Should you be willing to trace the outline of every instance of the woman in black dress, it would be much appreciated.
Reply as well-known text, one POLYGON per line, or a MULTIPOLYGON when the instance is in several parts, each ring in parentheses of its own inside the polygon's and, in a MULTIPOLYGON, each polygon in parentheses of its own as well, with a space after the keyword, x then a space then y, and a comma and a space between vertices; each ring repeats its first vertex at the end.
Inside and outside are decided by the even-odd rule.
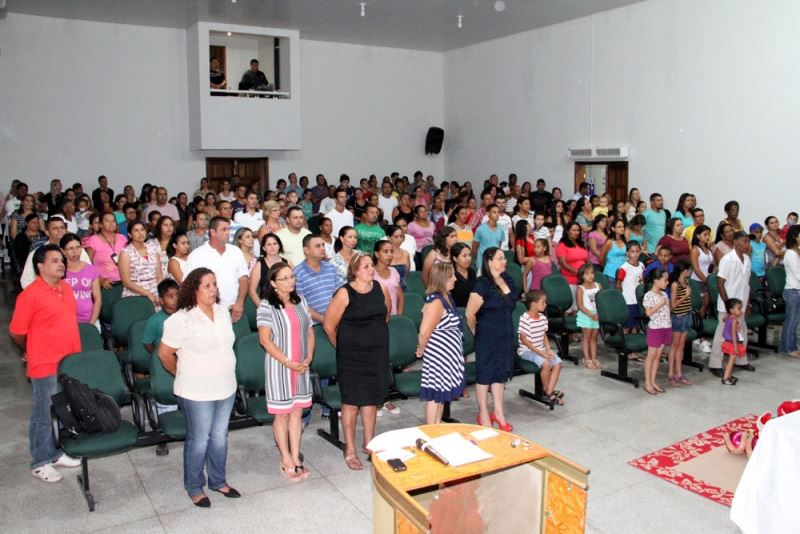
POLYGON ((359 470, 363 468, 355 447, 357 414, 361 413, 364 439, 363 452, 368 453, 365 446, 374 436, 377 414, 377 407, 383 403, 389 388, 389 337, 387 324, 392 307, 389 294, 381 285, 373 281, 374 267, 371 256, 355 256, 348 266, 348 282, 336 292, 324 316, 323 327, 330 341, 337 351, 337 379, 341 393, 342 407, 341 411, 345 443, 344 460, 350 469, 359 470))
POLYGON ((507 260, 502 250, 496 247, 492 247, 483 252, 481 267, 481 275, 477 280, 470 296, 465 313, 467 324, 475 337, 476 369, 477 384, 476 389, 479 412, 477 419, 479 425, 492 426, 496 423, 501 430, 511 432, 512 426, 505 418, 503 408, 503 399, 505 384, 509 379, 513 369, 514 331, 512 317, 518 295, 518 291, 506 269, 507 260), (490 414, 488 410, 488 393, 491 388, 494 409, 490 414))
POLYGON ((454 272, 456 279, 455 284, 451 292, 456 307, 461 308, 465 308, 476 281, 476 274, 475 270, 472 266, 472 254, 471 247, 464 243, 456 243, 451 249, 451 256, 454 266, 454 272))

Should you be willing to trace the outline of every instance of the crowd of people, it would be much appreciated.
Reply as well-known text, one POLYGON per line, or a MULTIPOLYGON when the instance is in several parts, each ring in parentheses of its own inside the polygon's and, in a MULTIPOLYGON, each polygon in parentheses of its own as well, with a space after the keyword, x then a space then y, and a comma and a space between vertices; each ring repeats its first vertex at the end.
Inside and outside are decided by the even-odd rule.
POLYGON ((440 182, 418 171, 410 178, 393 173, 379 182, 375 174, 353 185, 344 173, 336 186, 317 174, 314 185, 293 173, 268 190, 231 178, 214 191, 205 177, 191 195, 181 191, 171 199, 166 188, 145 184, 138 195, 129 184, 116 196, 104 175, 90 194, 78 183, 63 191, 61 180, 53 180, 48 193, 29 194, 27 184, 15 180, 4 202, 5 258, 22 287, 9 330, 24 352, 34 397, 31 431, 32 470, 35 477, 51 483, 62 478, 54 466, 74 466, 76 461, 57 452, 49 432, 49 397, 56 389, 55 375, 59 359, 80 349, 77 323, 100 325, 101 292, 121 284, 123 296, 147 297, 158 311, 148 325, 146 348, 155 352, 166 370, 176 375, 174 391, 187 421, 183 485, 196 506, 211 506, 203 487, 218 491, 231 498, 240 495, 226 480, 227 429, 236 387, 233 324, 242 319, 248 297, 257 307, 258 336, 265 355, 265 401, 280 454, 280 473, 295 483, 310 476, 300 451, 304 410, 312 405, 310 370, 316 343, 313 326, 319 324, 336 351, 347 467, 362 470, 360 455, 374 434, 377 417, 397 410, 390 402, 389 320, 404 313, 410 276, 421 279, 426 291, 416 353, 422 361, 420 394, 427 424, 442 422, 444 404, 467 396, 462 334, 468 328, 475 336, 477 423, 511 431, 503 403, 505 385, 514 371, 514 355, 539 365, 546 398, 563 405, 565 393, 557 388, 562 358, 548 342, 547 296, 541 282, 556 272, 570 286, 586 369, 600 369, 597 296, 602 287, 618 288, 629 310, 628 333, 646 328, 648 351, 644 360, 645 392, 655 395, 665 391, 656 379, 663 352, 669 346, 667 379, 672 388, 692 385, 680 366, 691 321, 693 291, 702 293, 701 317, 710 312, 721 319, 713 340, 699 340, 699 349, 710 354, 710 368, 725 385, 736 385, 735 369, 754 371, 746 356, 750 302, 752 272, 761 287, 770 268, 785 268, 785 286, 781 295, 786 314, 778 350, 799 359, 796 332, 800 316, 800 230, 796 213, 790 213, 783 228, 775 215, 746 227, 738 218, 739 203, 728 201, 719 224, 710 228, 694 194, 682 194, 673 213, 664 208, 663 196, 654 192, 646 203, 634 187, 625 199, 592 194, 588 183, 567 199, 558 187, 547 190, 544 180, 520 183, 514 173, 503 181, 492 174, 476 194, 471 183, 440 182), (520 299, 525 308, 516 328, 512 316, 520 299), (363 444, 355 444, 358 416, 363 424, 363 444), (507 262, 518 263, 521 280, 510 275, 507 262), (709 275, 716 274, 717 288, 706 287, 709 275))

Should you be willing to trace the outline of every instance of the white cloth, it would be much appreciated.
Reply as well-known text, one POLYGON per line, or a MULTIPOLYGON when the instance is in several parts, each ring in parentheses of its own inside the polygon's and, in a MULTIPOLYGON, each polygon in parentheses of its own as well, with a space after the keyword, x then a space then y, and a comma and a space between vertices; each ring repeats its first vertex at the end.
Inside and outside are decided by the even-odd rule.
MULTIPOLYGON (((24 267, 20 279, 21 288, 24 289, 31 284, 35 280, 36 276, 33 266, 33 257, 35 249, 32 249, 29 253, 26 259, 24 267)), ((80 260, 88 264, 92 264, 92 262, 85 250, 81 250, 80 260)))
POLYGON ((336 202, 336 198, 325 197, 327 198, 322 199, 319 206, 319 213, 325 214, 335 209, 336 202))
POLYGON ((236 223, 251 230, 255 235, 264 223, 263 212, 257 209, 252 215, 246 211, 240 211, 235 214, 233 218, 236 223))
POLYGON ((393 196, 386 197, 382 194, 378 196, 378 207, 382 210, 383 214, 384 221, 389 224, 392 224, 392 213, 394 208, 397 207, 398 203, 397 199, 393 196))
MULTIPOLYGON (((735 250, 731 250, 721 258, 717 274, 721 278, 725 279, 725 290, 729 299, 736 298, 741 301, 744 309, 746 309, 748 303, 750 288, 749 284, 751 272, 751 264, 749 256, 743 254, 743 259, 740 260, 735 250)), ((725 303, 720 293, 717 304, 718 312, 726 313, 725 303)))
POLYGON ((331 220, 332 224, 332 236, 335 238, 339 236, 340 229, 345 226, 354 226, 354 218, 352 212, 346 209, 340 212, 335 209, 332 209, 324 214, 325 217, 331 220))
POLYGON ((233 349, 235 338, 229 311, 222 305, 216 303, 213 307, 214 318, 213 322, 198 306, 189 310, 181 309, 165 320, 163 330, 162 343, 177 350, 177 368, 173 388, 174 394, 187 399, 197 401, 221 400, 229 397, 236 391, 237 385, 235 373, 236 358, 233 349))
POLYGON ((745 468, 735 492, 731 508, 730 519, 746 534, 800 533, 800 516, 797 512, 797 496, 800 491, 800 457, 797 453, 800 448, 800 412, 795 412, 770 421, 764 426, 755 449, 745 468))
MULTIPOLYGON (((501 242, 500 246, 501 250, 509 250, 509 232, 513 237, 513 224, 510 216, 504 213, 501 213, 496 224, 503 229, 505 238, 501 242)), ((486 224, 488 221, 488 214, 483 216, 481 224, 486 224)))
POLYGON ((800 289, 800 255, 794 249, 788 249, 785 254, 783 262, 786 272, 785 289, 800 289))
POLYGON ((408 252, 410 257, 410 271, 416 271, 415 263, 414 259, 416 251, 416 240, 410 234, 405 234, 404 241, 400 247, 404 250, 408 252))
POLYGON ((9 216, 19 209, 21 204, 21 201, 15 197, 11 196, 5 203, 5 212, 2 223, 7 225, 9 216))
POLYGON ((220 299, 220 304, 228 308, 235 304, 238 296, 239 286, 239 281, 242 276, 247 277, 249 274, 244 256, 240 249, 232 245, 226 244, 225 252, 221 254, 211 246, 209 242, 207 242, 196 249, 189 255, 185 272, 190 274, 195 268, 204 267, 210 269, 216 276, 220 299))
POLYGON ((280 239, 284 249, 283 257, 289 260, 295 267, 304 261, 305 257, 302 244, 303 238, 311 233, 308 229, 304 228, 297 233, 292 232, 287 226, 275 233, 280 239))

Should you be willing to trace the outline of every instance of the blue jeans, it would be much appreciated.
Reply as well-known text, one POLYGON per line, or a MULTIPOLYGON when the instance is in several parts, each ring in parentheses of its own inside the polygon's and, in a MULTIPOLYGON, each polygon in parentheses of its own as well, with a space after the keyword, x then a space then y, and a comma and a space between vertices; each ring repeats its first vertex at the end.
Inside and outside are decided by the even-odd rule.
POLYGON ((209 488, 215 490, 226 486, 227 433, 231 412, 234 402, 235 394, 225 399, 210 401, 195 401, 178 397, 179 405, 185 416, 187 428, 184 449, 184 486, 190 497, 201 494, 206 483, 203 468, 207 467, 209 488))
POLYGON ((56 461, 63 453, 56 448, 51 423, 51 397, 58 392, 57 375, 53 375, 42 378, 31 379, 33 391, 33 405, 29 428, 29 446, 32 459, 31 468, 35 469, 56 461))
POLYGON ((785 302, 785 320, 782 328, 779 347, 779 352, 786 353, 797 351, 797 328, 800 321, 800 290, 796 289, 784 289, 783 294, 783 298, 785 302))

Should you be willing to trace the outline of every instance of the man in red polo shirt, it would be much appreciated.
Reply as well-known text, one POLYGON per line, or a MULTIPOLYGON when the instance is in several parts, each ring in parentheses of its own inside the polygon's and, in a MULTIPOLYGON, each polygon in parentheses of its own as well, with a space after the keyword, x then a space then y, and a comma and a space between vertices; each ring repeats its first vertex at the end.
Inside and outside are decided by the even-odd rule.
POLYGON ((31 380, 33 391, 33 408, 30 420, 29 443, 32 460, 31 464, 33 476, 45 482, 58 482, 63 478, 55 466, 78 467, 81 460, 72 458, 56 449, 50 419, 51 396, 57 392, 57 367, 63 357, 81 350, 76 311, 76 303, 71 287, 63 281, 66 265, 65 259, 58 245, 46 244, 34 251, 32 259, 36 278, 17 298, 9 330, 13 341, 28 353, 27 375, 31 380))

